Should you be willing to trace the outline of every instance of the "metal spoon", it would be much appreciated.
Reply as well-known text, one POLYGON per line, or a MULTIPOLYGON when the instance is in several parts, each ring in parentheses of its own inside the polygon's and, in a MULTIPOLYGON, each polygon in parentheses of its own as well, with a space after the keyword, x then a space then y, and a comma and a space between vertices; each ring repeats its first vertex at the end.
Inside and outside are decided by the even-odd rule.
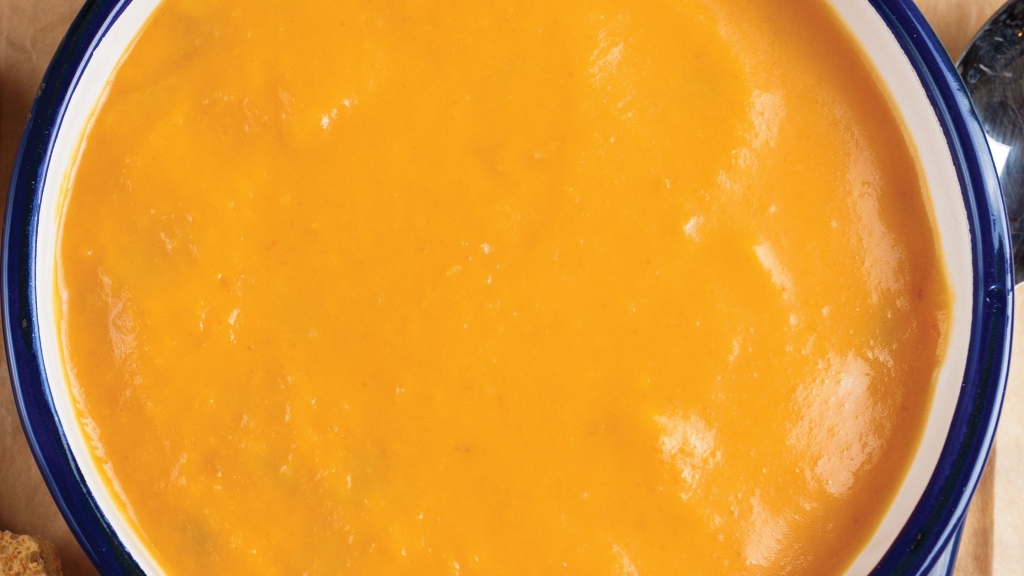
POLYGON ((1024 0, 1009 0, 986 24, 973 39, 958 64, 958 69, 972 98, 986 134, 999 177, 1009 221, 1012 240, 1016 283, 1024 282, 1024 0))

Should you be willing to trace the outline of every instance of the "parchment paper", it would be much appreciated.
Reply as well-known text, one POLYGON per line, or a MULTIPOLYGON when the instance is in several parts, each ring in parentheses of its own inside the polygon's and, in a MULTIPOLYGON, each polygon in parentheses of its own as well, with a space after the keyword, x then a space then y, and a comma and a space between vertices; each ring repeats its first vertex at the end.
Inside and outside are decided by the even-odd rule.
MULTIPOLYGON (((1007 394, 994 450, 970 510, 956 569, 957 576, 977 576, 988 575, 1007 576, 1024 574, 1024 344, 1024 310, 1018 305, 1015 317, 1015 345, 1007 394)), ((958 59, 977 31, 1002 4, 1004 0, 917 0, 920 7, 954 59, 958 59)), ((1017 303, 1024 303, 1024 289, 1018 289, 1016 293, 1017 303)))
MULTIPOLYGON (((0 196, 6 199, 7 185, 23 126, 44 70, 68 26, 84 0, 0 0, 0 187, 0 196)), ((65 574, 69 576, 96 575, 95 571, 66 526, 42 480, 29 449, 15 410, 5 361, 0 376, 0 529, 43 536, 56 544, 61 556, 65 574)))
MULTIPOLYGON (((1024 346, 1017 345, 1008 395, 997 440, 997 456, 991 460, 972 508, 956 571, 957 576, 1017 575, 1024 573, 1024 346)), ((0 199, 4 199, 18 141, 44 69, 83 0, 0 0, 0 199)), ((63 521, 35 465, 16 413, 5 364, 0 372, 0 530, 41 535, 57 544, 67 576, 92 575, 96 574, 63 521)), ((980 26, 1001 4, 1003 0, 917 0, 952 55, 958 57, 980 26)), ((1018 309, 1016 326, 1024 326, 1024 310, 1018 309)), ((1014 338, 1024 344, 1024 328, 1014 338)), ((1018 298, 1024 299, 1024 290, 1017 291, 1018 298)))

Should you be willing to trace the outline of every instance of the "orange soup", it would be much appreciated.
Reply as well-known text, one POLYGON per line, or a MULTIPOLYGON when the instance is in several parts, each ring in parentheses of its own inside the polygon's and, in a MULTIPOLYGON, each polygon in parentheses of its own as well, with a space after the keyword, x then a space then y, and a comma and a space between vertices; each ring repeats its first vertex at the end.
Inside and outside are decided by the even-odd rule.
POLYGON ((952 299, 921 172, 900 118, 861 50, 824 0, 490 0, 163 0, 120 66, 85 136, 66 191, 57 265, 62 346, 79 418, 109 491, 138 537, 168 574, 385 574, 518 575, 841 574, 865 546, 893 501, 918 446, 946 341, 952 299))

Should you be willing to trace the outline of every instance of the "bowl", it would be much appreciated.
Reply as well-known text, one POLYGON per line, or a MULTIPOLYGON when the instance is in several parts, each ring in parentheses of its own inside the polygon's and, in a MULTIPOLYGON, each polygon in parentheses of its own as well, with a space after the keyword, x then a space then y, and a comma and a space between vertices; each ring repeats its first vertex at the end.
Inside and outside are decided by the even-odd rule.
MULTIPOLYGON (((874 536, 849 569, 848 574, 925 574, 944 567, 955 550, 955 540, 992 443, 1007 376, 1012 325, 1013 273, 1007 221, 996 174, 982 129, 960 79, 940 43, 910 0, 828 0, 859 42, 901 115, 928 185, 935 224, 950 273, 954 303, 949 348, 938 374, 935 394, 919 449, 899 492, 874 536)), ((58 345, 54 280, 61 195, 82 136, 113 72, 160 0, 97 0, 87 3, 70 28, 45 75, 21 142, 8 197, 3 248, 3 325, 9 371, 22 424, 40 470, 67 523, 94 564, 104 574, 161 573, 158 565, 118 511, 88 451, 88 440, 77 423, 58 345)))

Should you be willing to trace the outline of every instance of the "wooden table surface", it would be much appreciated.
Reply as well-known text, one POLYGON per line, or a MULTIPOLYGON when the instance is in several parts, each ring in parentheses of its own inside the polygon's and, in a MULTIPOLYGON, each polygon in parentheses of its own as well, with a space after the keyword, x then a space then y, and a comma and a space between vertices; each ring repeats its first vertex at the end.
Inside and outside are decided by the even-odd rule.
MULTIPOLYGON (((959 576, 1024 575, 1024 363, 1024 346, 1018 346, 1011 372, 1009 391, 995 450, 970 513, 956 572, 959 576)), ((83 0, 0 0, 0 185, 0 197, 5 193, 20 133, 45 66, 83 0)), ((92 575, 96 573, 66 527, 35 466, 15 411, 6 368, 0 370, 0 530, 44 535, 59 547, 67 576, 92 575)), ((952 56, 956 60, 980 27, 1001 4, 1003 0, 916 0, 952 56)), ((1016 326, 1024 327, 1024 314, 1019 307, 1016 326)), ((1024 329, 1018 327, 1017 341, 1024 341, 1024 329)))

